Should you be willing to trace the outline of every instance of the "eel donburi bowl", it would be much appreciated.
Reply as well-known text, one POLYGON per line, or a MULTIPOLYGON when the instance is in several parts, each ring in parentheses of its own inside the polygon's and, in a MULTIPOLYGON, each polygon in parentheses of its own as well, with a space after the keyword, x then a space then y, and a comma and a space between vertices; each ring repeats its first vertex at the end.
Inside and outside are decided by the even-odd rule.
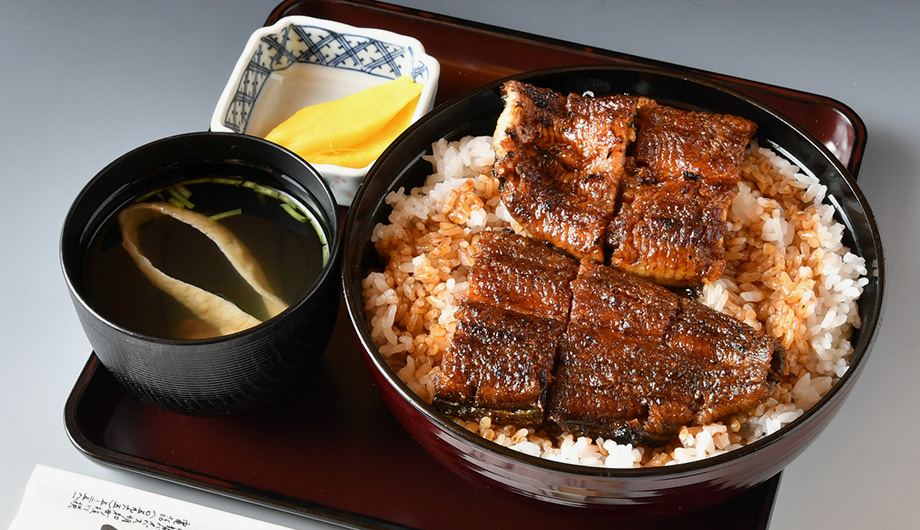
POLYGON ((612 508, 646 507, 662 513, 701 507, 720 502, 777 474, 815 440, 842 405, 862 369, 872 345, 883 308, 884 266, 881 243, 874 217, 854 179, 829 150, 798 125, 762 103, 706 78, 654 68, 591 66, 552 69, 518 75, 513 78, 566 93, 601 95, 623 93, 645 96, 670 105, 741 116, 758 123, 758 144, 770 147, 816 176, 825 187, 836 219, 846 227, 843 242, 869 266, 868 281, 857 304, 862 327, 854 330, 848 370, 816 404, 787 426, 738 449, 690 463, 658 467, 613 469, 583 466, 541 459, 503 447, 466 430, 422 399, 397 376, 372 339, 362 293, 362 281, 372 269, 380 267, 380 259, 371 238, 375 225, 386 222, 391 209, 385 198, 393 191, 418 187, 433 170, 426 158, 438 139, 457 140, 465 136, 491 135, 503 106, 499 80, 444 103, 405 132, 377 161, 357 194, 346 221, 343 279, 348 312, 364 351, 364 360, 383 398, 403 427, 435 458, 453 471, 479 483, 504 488, 535 499, 570 506, 596 506, 612 508))

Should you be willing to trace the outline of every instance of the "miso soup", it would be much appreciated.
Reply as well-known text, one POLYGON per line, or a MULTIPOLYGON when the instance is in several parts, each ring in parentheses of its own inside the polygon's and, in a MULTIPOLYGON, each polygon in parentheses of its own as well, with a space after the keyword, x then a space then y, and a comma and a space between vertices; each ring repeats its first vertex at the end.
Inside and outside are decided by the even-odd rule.
POLYGON ((294 303, 314 284, 330 255, 323 230, 314 214, 291 197, 275 189, 244 179, 214 177, 180 181, 166 188, 154 190, 135 201, 104 222, 90 243, 85 266, 85 281, 91 302, 100 314, 119 325, 139 333, 171 339, 205 338, 225 334, 207 313, 216 305, 252 317, 256 323, 266 320, 290 304, 294 303), (206 233, 223 233, 220 245, 206 233), (176 217, 158 214, 162 211, 175 212, 176 217), (130 233, 130 241, 125 243, 125 233, 130 233), (193 218, 194 223, 179 220, 193 218), (252 274, 261 278, 254 282, 252 274))

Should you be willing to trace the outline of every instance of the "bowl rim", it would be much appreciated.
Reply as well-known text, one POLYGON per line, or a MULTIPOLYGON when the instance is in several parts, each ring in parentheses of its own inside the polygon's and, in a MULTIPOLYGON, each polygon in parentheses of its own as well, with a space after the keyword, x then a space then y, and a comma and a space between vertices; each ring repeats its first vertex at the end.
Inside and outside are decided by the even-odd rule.
MULTIPOLYGON (((167 136, 140 145, 123 154, 99 170, 81 189, 73 200, 65 215, 59 235, 58 259, 68 290, 75 301, 99 322, 111 329, 132 339, 155 344, 201 347, 230 340, 248 341, 249 336, 260 333, 269 326, 274 326, 285 315, 296 311, 315 295, 322 285, 331 280, 328 276, 339 273, 339 261, 344 239, 341 215, 330 186, 315 169, 294 153, 281 146, 257 137, 231 132, 194 131, 167 136), (81 268, 83 263, 69 264, 67 259, 66 238, 74 222, 73 216, 79 204, 92 190, 103 177, 125 162, 159 146, 210 137, 224 139, 229 142, 249 142, 283 154, 315 177, 325 197, 317 197, 318 201, 328 200, 333 207, 329 211, 329 223, 325 237, 330 240, 329 259, 308 289, 293 303, 277 315, 256 325, 241 331, 219 336, 196 339, 181 339, 160 337, 139 332, 116 323, 98 311, 83 294, 84 289, 78 286, 70 271, 74 268, 81 268)), ((309 194, 313 194, 299 178, 284 172, 286 177, 309 194)), ((164 163, 156 167, 167 167, 164 163)), ((231 159, 228 152, 227 160, 231 159)))
MULTIPOLYGON (((656 467, 606 468, 550 460, 520 452, 487 440, 458 425, 415 394, 388 365, 371 338, 363 312, 363 299, 360 282, 353 287, 349 274, 352 269, 362 270, 360 264, 352 265, 349 251, 343 256, 343 285, 348 313, 363 349, 363 356, 398 395, 427 420, 451 436, 461 439, 475 448, 528 467, 581 478, 614 478, 621 479, 676 478, 692 476, 718 467, 748 459, 816 421, 820 413, 833 402, 846 396, 862 370, 875 340, 884 313, 886 266, 880 233, 870 206, 851 173, 829 150, 809 132, 781 112, 761 101, 705 76, 642 65, 589 64, 546 68, 513 74, 490 82, 458 95, 443 103, 410 127, 387 148, 378 160, 382 161, 398 148, 406 137, 445 111, 483 93, 495 90, 505 81, 513 79, 524 80, 576 71, 632 71, 679 79, 707 87, 743 101, 774 116, 810 144, 844 181, 861 208, 872 236, 866 245, 876 251, 876 261, 865 266, 878 285, 869 319, 863 321, 859 329, 860 339, 850 356, 848 369, 821 399, 797 418, 777 431, 738 448, 698 460, 656 467)), ((353 204, 359 204, 366 199, 368 184, 377 174, 373 167, 355 195, 353 204)), ((351 208, 346 218, 345 239, 356 239, 352 233, 358 220, 355 216, 356 208, 351 208)), ((832 204, 836 215, 840 214, 840 205, 832 204)))
MULTIPOLYGON (((422 90, 417 106, 410 123, 417 121, 432 109, 440 74, 440 63, 436 58, 427 53, 423 44, 414 37, 379 28, 360 27, 332 20, 303 15, 291 15, 282 18, 270 25, 259 28, 252 32, 242 50, 218 99, 210 121, 210 130, 217 132, 237 132, 224 125, 223 119, 232 102, 243 73, 249 64, 263 37, 277 33, 290 26, 315 26, 335 32, 366 36, 378 40, 402 45, 413 50, 413 58, 425 65, 429 73, 429 78, 422 90)), ((322 175, 329 173, 338 178, 363 178, 374 163, 372 162, 362 168, 354 168, 330 164, 312 164, 322 175)), ((240 134, 249 134, 242 130, 240 134)))

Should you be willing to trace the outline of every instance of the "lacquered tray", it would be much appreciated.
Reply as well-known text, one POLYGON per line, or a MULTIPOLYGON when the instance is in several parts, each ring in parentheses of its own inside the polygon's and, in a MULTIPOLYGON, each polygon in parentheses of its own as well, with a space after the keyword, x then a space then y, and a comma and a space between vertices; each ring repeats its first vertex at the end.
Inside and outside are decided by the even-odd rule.
MULTIPOLYGON (((75 446, 93 461, 349 527, 466 529, 525 525, 538 528, 562 525, 580 528, 639 527, 649 530, 680 527, 697 528, 711 524, 734 529, 766 529, 779 483, 779 475, 723 504, 706 511, 665 518, 637 510, 626 522, 602 509, 580 509, 561 507, 465 481, 437 463, 400 427, 377 394, 361 360, 360 348, 343 311, 321 363, 303 391, 252 415, 228 418, 194 418, 163 412, 130 396, 91 354, 65 406, 65 426, 75 446)), ((285 1, 270 14, 267 24, 287 15, 304 14, 364 26, 383 28, 417 37, 442 66, 437 103, 492 80, 523 71, 570 64, 613 63, 654 66, 709 76, 775 107, 799 123, 836 154, 855 176, 867 141, 864 123, 847 105, 825 97, 660 62, 379 3, 338 1, 285 1)))

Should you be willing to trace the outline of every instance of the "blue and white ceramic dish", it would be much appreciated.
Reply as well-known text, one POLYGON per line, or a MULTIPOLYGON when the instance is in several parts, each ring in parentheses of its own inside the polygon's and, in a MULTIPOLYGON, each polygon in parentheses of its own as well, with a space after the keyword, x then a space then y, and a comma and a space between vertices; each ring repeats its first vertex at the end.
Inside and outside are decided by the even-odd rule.
MULTIPOLYGON (((273 25, 262 28, 253 33, 238 61, 213 113, 210 126, 211 131, 243 133, 263 137, 273 128, 303 107, 340 98, 404 75, 410 75, 416 82, 425 84, 412 122, 433 108, 440 70, 439 62, 425 53, 423 45, 416 39, 380 29, 360 28, 332 21, 303 16, 284 17, 273 25)), ((330 184, 340 205, 348 206, 370 165, 358 169, 331 165, 315 164, 316 168, 330 184)))

